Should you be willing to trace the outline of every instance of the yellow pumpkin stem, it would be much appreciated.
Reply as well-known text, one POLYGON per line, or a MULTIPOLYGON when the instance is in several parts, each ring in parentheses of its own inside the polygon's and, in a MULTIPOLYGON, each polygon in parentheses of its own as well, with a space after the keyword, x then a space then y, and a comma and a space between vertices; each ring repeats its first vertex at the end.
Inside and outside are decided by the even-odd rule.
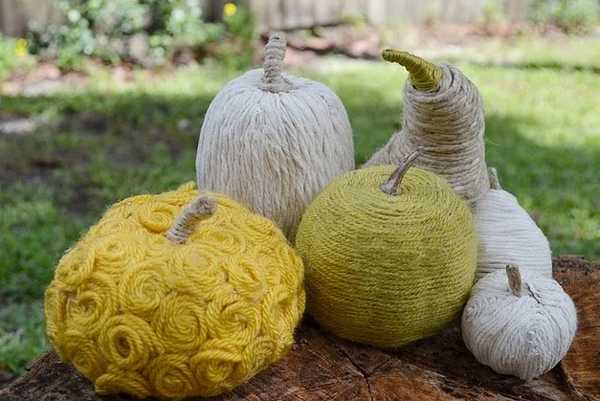
POLYGON ((205 196, 200 196, 193 201, 186 205, 179 215, 177 217, 171 227, 165 235, 169 240, 175 244, 183 244, 188 238, 194 230, 196 226, 199 222, 212 216, 215 212, 217 208, 217 201, 212 197, 204 195, 205 196))
POLYGON ((438 66, 408 52, 394 49, 385 49, 382 53, 383 59, 390 62, 394 62, 404 66, 410 75, 410 79, 414 87, 421 91, 425 91, 438 89, 443 76, 442 69, 438 66))

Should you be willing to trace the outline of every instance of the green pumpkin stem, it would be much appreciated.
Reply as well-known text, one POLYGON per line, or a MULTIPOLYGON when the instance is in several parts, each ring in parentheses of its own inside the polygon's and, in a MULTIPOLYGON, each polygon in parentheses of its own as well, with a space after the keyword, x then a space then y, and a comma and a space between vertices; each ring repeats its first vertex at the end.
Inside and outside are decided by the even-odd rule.
POLYGON ((419 150, 416 150, 412 153, 405 159, 402 162, 394 171, 385 183, 381 185, 380 189, 385 193, 389 195, 398 195, 401 182, 404 176, 408 170, 419 156, 419 150))
POLYGON ((199 222, 210 217, 216 212, 217 206, 217 201, 213 198, 207 195, 203 195, 186 205, 165 235, 173 244, 184 244, 199 222))
POLYGON ((443 75, 442 69, 438 66, 408 52, 394 49, 385 49, 382 53, 383 59, 390 62, 394 62, 404 66, 409 73, 410 79, 414 87, 418 90, 423 91, 434 90, 439 88, 443 75))

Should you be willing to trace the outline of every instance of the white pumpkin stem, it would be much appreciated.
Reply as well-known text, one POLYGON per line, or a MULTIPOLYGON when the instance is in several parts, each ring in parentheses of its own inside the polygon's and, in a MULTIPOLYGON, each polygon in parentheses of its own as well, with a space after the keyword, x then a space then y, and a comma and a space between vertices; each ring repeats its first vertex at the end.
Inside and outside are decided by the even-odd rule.
POLYGON ((385 183, 381 185, 380 189, 385 193, 389 195, 398 195, 401 182, 404 176, 408 170, 412 165, 419 155, 419 150, 416 150, 408 156, 394 171, 385 183))
POLYGON ((511 291, 515 296, 520 297, 523 295, 523 287, 525 287, 529 293, 530 296, 535 299, 536 303, 542 303, 541 300, 532 287, 529 283, 523 283, 519 268, 514 265, 507 265, 506 269, 509 285, 511 291))
POLYGON ((217 208, 217 201, 212 197, 204 195, 205 196, 200 196, 193 201, 186 205, 179 215, 177 217, 171 227, 165 235, 169 240, 175 244, 184 244, 199 222, 211 217, 215 212, 217 208))
POLYGON ((287 43, 284 34, 277 32, 275 32, 270 35, 268 42, 265 47, 263 68, 264 72, 262 80, 262 89, 274 92, 288 91, 292 85, 284 78, 282 73, 283 63, 285 56, 287 43))
POLYGON ((518 267, 514 265, 506 265, 506 272, 508 279, 509 287, 514 296, 521 297, 522 295, 522 278, 518 267))
POLYGON ((488 175, 491 189, 499 190, 503 190, 499 180, 496 168, 492 167, 488 167, 488 175))

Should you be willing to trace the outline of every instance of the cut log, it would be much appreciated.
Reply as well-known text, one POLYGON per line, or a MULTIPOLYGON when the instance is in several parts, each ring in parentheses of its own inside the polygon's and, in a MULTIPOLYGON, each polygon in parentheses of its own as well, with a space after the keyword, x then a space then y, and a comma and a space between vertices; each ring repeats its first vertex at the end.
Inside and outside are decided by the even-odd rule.
MULTIPOLYGON (((307 317, 297 332, 297 341, 291 352, 282 360, 231 393, 212 399, 220 401, 265 401, 306 400, 368 401, 479 400, 483 401, 510 400, 584 400, 589 401, 600 400, 600 293, 597 289, 600 284, 600 266, 575 257, 555 258, 555 276, 575 301, 579 315, 579 331, 568 355, 558 367, 539 378, 526 382, 513 377, 499 375, 477 362, 463 345, 458 327, 451 327, 439 335, 413 343, 397 350, 382 350, 341 340, 332 335, 322 332, 316 323, 307 317)), ((52 351, 35 360, 28 372, 0 392, 0 401, 124 401, 132 398, 122 395, 99 397, 94 393, 92 385, 69 366, 59 361, 52 351)))

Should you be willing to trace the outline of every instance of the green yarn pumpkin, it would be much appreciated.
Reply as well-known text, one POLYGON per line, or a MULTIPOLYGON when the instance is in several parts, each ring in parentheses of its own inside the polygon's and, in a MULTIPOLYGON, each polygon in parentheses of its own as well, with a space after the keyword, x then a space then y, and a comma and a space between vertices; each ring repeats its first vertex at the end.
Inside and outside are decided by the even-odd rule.
POLYGON ((303 216, 297 235, 297 250, 305 260, 308 312, 326 329, 343 338, 382 347, 396 347, 418 339, 438 333, 459 315, 472 287, 476 266, 477 241, 472 215, 467 205, 454 191, 444 179, 426 171, 408 167, 409 161, 394 171, 394 166, 378 166, 350 172, 337 178, 329 184, 311 204, 303 216))

